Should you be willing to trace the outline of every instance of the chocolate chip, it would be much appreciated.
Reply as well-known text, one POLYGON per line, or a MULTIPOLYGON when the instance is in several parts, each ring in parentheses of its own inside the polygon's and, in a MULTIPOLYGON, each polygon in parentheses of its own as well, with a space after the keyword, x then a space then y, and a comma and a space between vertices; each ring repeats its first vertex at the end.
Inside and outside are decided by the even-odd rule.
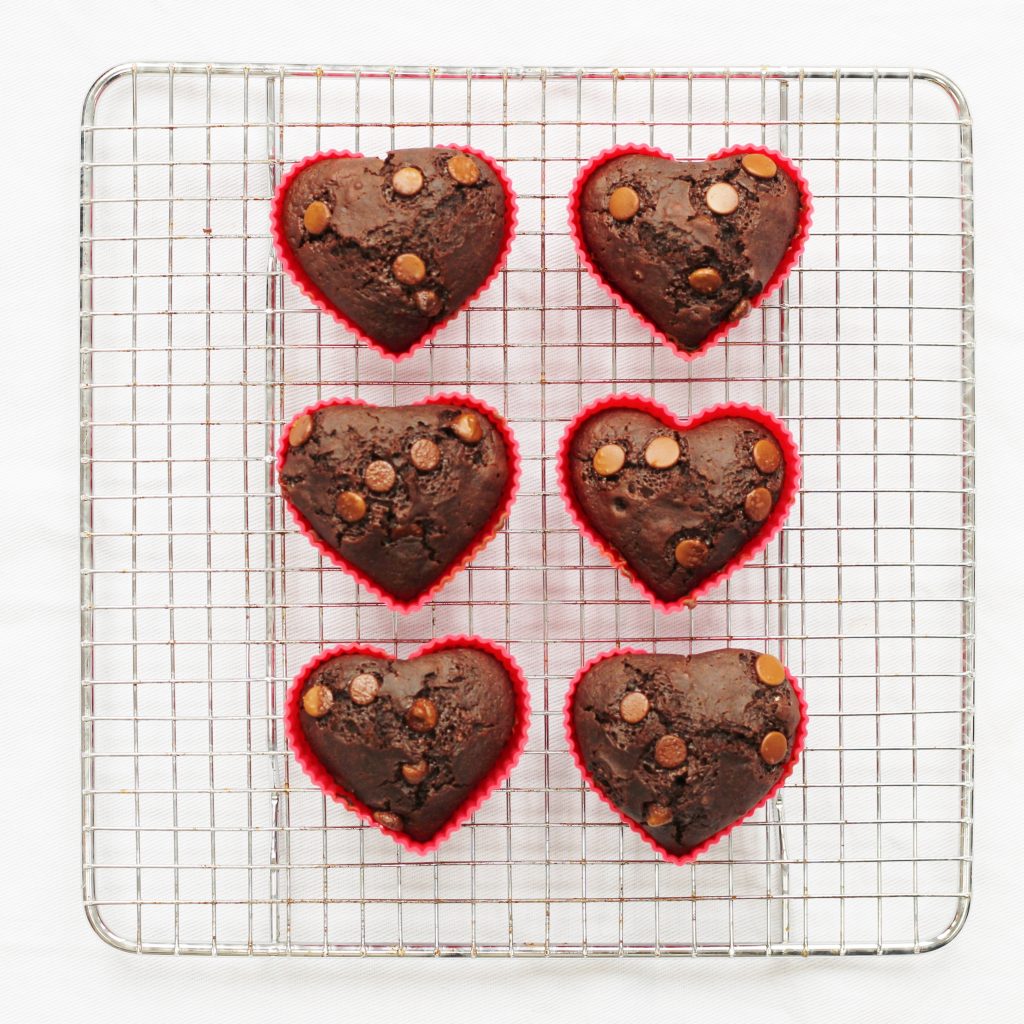
POLYGON ((438 718, 438 711, 436 705, 430 700, 426 698, 417 698, 412 704, 406 714, 406 722, 410 729, 418 733, 424 733, 432 731, 436 726, 438 718))
POLYGON ((784 682, 786 678, 786 672, 782 662, 769 653, 759 655, 755 662, 755 671, 758 679, 762 684, 774 687, 784 682))
POLYGON ((775 176, 777 172, 777 165, 771 158, 764 154, 758 153, 748 153, 741 159, 741 165, 745 171, 755 177, 763 179, 769 179, 775 176))
POLYGON ((749 314, 751 310, 750 302, 744 298, 733 307, 729 314, 729 320, 732 321, 740 320, 749 314))
POLYGON ((687 538, 679 541, 675 548, 674 556, 678 565, 687 569, 696 569, 704 563, 708 554, 708 549, 705 543, 698 539, 687 538))
POLYGON ((401 772, 405 781, 411 785, 419 785, 426 777, 428 773, 428 765, 425 759, 421 759, 417 762, 413 763, 406 763, 401 766, 401 772))
POLYGON ((647 807, 645 814, 645 823, 650 827, 660 827, 665 825, 672 821, 672 814, 669 808, 661 804, 653 803, 647 807))
POLYGON ((392 187, 397 194, 408 197, 418 194, 423 189, 424 178, 420 169, 414 166, 404 166, 395 171, 392 178, 392 187))
POLYGON ((621 470, 625 462, 626 454, 624 449, 618 445, 613 443, 601 446, 595 453, 593 457, 593 467, 598 476, 607 477, 613 475, 621 470))
POLYGON ((655 746, 654 757, 657 764, 661 767, 670 769, 680 767, 686 760, 688 751, 685 741, 681 738, 672 734, 666 734, 659 738, 655 746))
POLYGON ((426 268, 422 259, 414 253, 402 253, 396 257, 392 265, 392 273, 399 282, 406 285, 416 285, 422 282, 426 276, 426 268))
POLYGON ((721 288, 723 282, 720 274, 714 267, 702 267, 691 272, 688 277, 688 282, 694 290, 702 294, 713 294, 721 288))
POLYGON ((333 694, 329 687, 319 684, 314 684, 305 691, 302 698, 302 705, 305 712, 313 718, 321 718, 329 712, 333 704, 333 694))
POLYGON ((726 182, 716 182, 707 191, 705 195, 705 201, 709 209, 719 215, 727 215, 733 213, 739 205, 739 195, 736 189, 730 184, 726 182))
POLYGON ((398 815, 389 811, 373 811, 373 819, 379 824, 388 830, 399 832, 403 830, 404 823, 402 818, 398 815))
POLYGON ((475 444, 481 440, 483 433, 479 418, 471 412, 462 412, 451 422, 450 427, 454 434, 462 441, 468 444, 475 444))
POLYGON ((396 479, 395 468, 389 463, 382 460, 377 460, 370 463, 367 467, 364 474, 364 480, 368 489, 376 493, 386 493, 394 486, 396 479))
POLYGON ((354 703, 361 706, 369 705, 376 699, 381 687, 381 683, 377 676, 370 673, 360 673, 353 678, 349 685, 349 696, 354 703))
POLYGON ((427 438, 420 438, 414 441, 410 449, 410 460, 416 469, 424 472, 434 470, 438 465, 441 458, 441 452, 437 445, 431 440, 427 438))
POLYGON ((627 186, 617 187, 611 194, 608 203, 608 211, 613 218, 619 222, 630 220, 638 211, 640 203, 639 197, 635 190, 627 186))
POLYGON ((435 291, 427 289, 417 291, 414 296, 415 303, 420 312, 429 317, 435 316, 442 310, 442 304, 441 300, 435 291))
POLYGON ((761 522, 767 518, 772 506, 772 494, 767 488, 759 487, 751 491, 746 497, 744 503, 744 510, 748 518, 755 522, 761 522))
POLYGON ((318 236, 324 232, 330 223, 330 209, 321 201, 317 200, 310 203, 304 211, 303 222, 306 229, 311 235, 318 236))
POLYGON ((314 425, 312 417, 306 413, 296 418, 289 429, 288 441, 290 446, 297 447, 306 443, 312 435, 314 425))
POLYGON ((367 509, 366 502, 362 495, 353 491, 346 491, 339 494, 336 500, 336 512, 346 523, 354 523, 359 521, 365 516, 367 509))
POLYGON ((463 154, 458 154, 451 157, 447 162, 447 169, 450 176, 460 185, 474 185, 480 180, 480 170, 476 163, 470 156, 463 154))
POLYGON ((619 709, 621 718, 629 724, 636 724, 645 718, 650 708, 649 700, 641 691, 630 691, 622 698, 619 709))
POLYGON ((782 458, 780 449, 773 441, 767 438, 762 438, 753 446, 753 459, 756 466, 762 473, 768 474, 772 473, 779 468, 782 458))
POLYGON ((786 757, 788 750, 788 742, 786 736, 778 731, 773 731, 766 734, 763 738, 760 745, 760 755, 766 764, 774 766, 782 762, 786 757))
POLYGON ((671 436, 658 436, 651 440, 647 446, 644 454, 645 460, 650 467, 658 469, 670 468, 676 464, 680 457, 680 447, 677 441, 671 436))

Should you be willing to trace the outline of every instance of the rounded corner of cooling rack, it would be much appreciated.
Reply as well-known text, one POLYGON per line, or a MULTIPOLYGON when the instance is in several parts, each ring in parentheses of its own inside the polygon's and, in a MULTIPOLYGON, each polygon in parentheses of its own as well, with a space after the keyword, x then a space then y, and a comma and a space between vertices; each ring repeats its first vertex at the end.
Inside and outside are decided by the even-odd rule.
POLYGON ((86 920, 92 932, 106 945, 120 952, 135 954, 139 951, 138 944, 133 940, 119 934, 112 929, 103 918, 101 907, 94 903, 86 903, 83 907, 86 920))
POLYGON ((956 109, 960 121, 968 122, 972 120, 969 105, 962 89, 951 77, 940 71, 929 68, 919 69, 915 68, 912 73, 915 80, 926 82, 935 86, 947 95, 956 109))
POLYGON ((136 65, 127 62, 111 66, 100 73, 88 88, 83 101, 82 114, 82 127, 89 127, 93 125, 97 106, 102 95, 106 90, 121 78, 130 77, 136 69, 136 65))
POLYGON ((915 954, 936 952, 943 949, 961 934, 968 918, 972 904, 972 892, 969 891, 958 896, 956 902, 956 908, 948 924, 930 939, 917 944, 914 950, 915 954))

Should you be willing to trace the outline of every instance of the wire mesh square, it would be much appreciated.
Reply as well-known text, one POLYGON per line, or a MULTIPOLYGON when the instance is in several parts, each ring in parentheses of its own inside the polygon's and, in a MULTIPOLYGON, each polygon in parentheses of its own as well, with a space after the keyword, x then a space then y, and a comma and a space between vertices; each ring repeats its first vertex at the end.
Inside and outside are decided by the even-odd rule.
POLYGON ((83 898, 94 929, 119 949, 173 953, 516 955, 818 954, 921 951, 956 935, 970 902, 973 759, 973 252, 970 118, 959 90, 940 74, 909 70, 458 69, 136 64, 112 69, 86 97, 82 138, 82 714, 83 898), (277 494, 271 459, 282 425, 305 403, 345 393, 387 406, 451 388, 473 392, 507 417, 523 449, 523 487, 506 527, 471 566, 420 612, 400 617, 370 600, 292 529, 277 494), (733 643, 776 651, 804 683, 811 714, 806 754, 781 795, 692 866, 665 865, 583 787, 568 755, 559 717, 568 681, 585 658, 619 643, 684 654, 733 643), (418 859, 323 798, 288 756, 280 721, 288 680, 322 645, 364 639, 402 656, 435 635, 478 631, 507 645, 527 673, 535 706, 527 750, 508 782, 433 856, 418 859), (518 193, 522 223, 507 266, 486 294, 415 357, 397 366, 381 360, 299 295, 273 259, 266 215, 275 184, 293 162, 323 147, 369 153, 452 142, 476 145, 503 163, 518 193), (557 493, 553 460, 561 430, 582 404, 611 391, 641 391, 686 414, 723 399, 760 403, 786 420, 804 455, 805 485, 786 527, 762 555, 689 612, 655 612, 573 529, 557 493), (815 195, 815 224, 802 259, 781 292, 696 363, 682 363, 616 307, 580 268, 566 228, 566 194, 581 163, 608 144, 646 141, 684 158, 745 141, 779 148, 801 165, 815 195))

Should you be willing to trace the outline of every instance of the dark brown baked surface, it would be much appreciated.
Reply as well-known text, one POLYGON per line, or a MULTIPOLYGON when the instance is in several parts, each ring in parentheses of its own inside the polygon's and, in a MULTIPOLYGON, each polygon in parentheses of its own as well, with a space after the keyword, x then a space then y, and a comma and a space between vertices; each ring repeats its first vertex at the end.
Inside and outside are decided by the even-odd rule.
POLYGON ((576 499, 590 526, 618 552, 629 568, 658 598, 670 602, 681 598, 722 567, 755 535, 777 502, 786 476, 782 453, 769 430, 754 420, 738 417, 716 419, 683 432, 667 427, 659 418, 639 410, 614 407, 597 412, 581 424, 569 444, 569 481, 576 499), (679 447, 678 461, 664 469, 650 466, 645 456, 652 440, 671 437, 679 447), (606 445, 618 446, 626 457, 620 470, 603 477, 595 466, 595 454, 606 445), (755 463, 754 448, 762 440, 780 459, 775 470, 767 473, 755 463), (751 518, 747 502, 754 491, 768 504, 751 510, 762 518, 751 518), (684 540, 692 544, 678 550, 684 540))
POLYGON ((393 408, 353 405, 328 406, 314 413, 305 440, 301 416, 292 428, 280 478, 285 493, 323 542, 389 594, 403 601, 412 601, 445 573, 484 527, 504 497, 511 470, 503 436, 487 416, 459 405, 435 404, 393 408))
POLYGON ((504 189, 490 164, 454 149, 425 148, 393 151, 384 160, 375 157, 322 159, 300 172, 290 186, 283 206, 282 225, 286 240, 304 270, 327 297, 363 333, 391 352, 404 353, 435 325, 455 312, 489 276, 502 250, 507 214, 504 189), (395 186, 395 172, 414 167, 421 173, 422 186, 411 194, 402 194, 395 186), (478 179, 462 183, 449 172, 448 162, 454 157, 472 161, 478 179), (415 280, 396 268, 396 258, 409 254, 422 260, 423 278, 415 280), (326 224, 318 233, 311 232, 304 215, 312 203, 324 203, 326 224))
POLYGON ((725 321, 740 319, 750 308, 744 302, 763 290, 787 250, 798 226, 801 199, 797 184, 779 167, 771 177, 759 177, 744 169, 742 155, 709 162, 681 162, 646 154, 630 154, 612 159, 597 168, 583 186, 580 202, 580 225, 585 246, 601 275, 672 342, 682 349, 696 349, 713 329, 725 321), (722 181, 734 189, 738 203, 731 213, 716 213, 708 206, 708 189, 722 181), (612 195, 619 188, 631 188, 640 202, 634 215, 618 221, 608 210, 612 195), (716 272, 721 283, 710 292, 695 287, 690 278, 695 271, 703 272, 706 289, 709 269, 716 272))
MULTIPOLYGON (((772 789, 784 770, 800 721, 800 702, 787 678, 776 685, 762 684, 757 669, 759 653, 745 650, 725 649, 690 656, 667 654, 629 654, 605 658, 584 675, 575 691, 572 720, 577 746, 588 773, 608 798, 665 849, 676 855, 688 852, 750 810, 772 789), (625 697, 636 690, 642 695, 622 704, 625 697), (765 740, 772 733, 781 733, 783 739, 765 740)), ((772 658, 777 671, 782 667, 772 658)))
POLYGON ((303 697, 319 686, 331 692, 327 701, 318 692, 309 702, 317 712, 330 705, 324 714, 310 715, 304 705, 299 712, 301 727, 313 752, 339 785, 368 806, 381 824, 423 842, 434 836, 460 807, 505 751, 513 732, 516 717, 514 687, 503 665, 489 653, 473 648, 450 648, 403 662, 358 654, 341 655, 321 664, 303 686, 303 697))

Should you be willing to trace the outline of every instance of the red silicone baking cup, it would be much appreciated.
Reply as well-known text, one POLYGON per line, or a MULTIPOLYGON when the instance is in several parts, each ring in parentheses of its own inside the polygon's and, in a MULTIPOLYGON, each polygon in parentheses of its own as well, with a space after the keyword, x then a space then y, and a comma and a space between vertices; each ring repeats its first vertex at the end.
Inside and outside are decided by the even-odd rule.
POLYGON ((781 422, 762 408, 743 403, 725 403, 706 408, 688 419, 680 420, 664 405, 652 399, 633 394, 616 394, 602 397, 584 407, 569 424, 562 436, 557 454, 557 474, 563 501, 572 520, 584 537, 633 583, 655 607, 664 612, 676 611, 705 594, 763 551, 780 529, 790 510, 798 492, 801 478, 801 462, 798 448, 791 434, 781 422), (592 528, 573 491, 569 474, 570 447, 573 437, 585 421, 597 413, 610 408, 638 410, 654 416, 671 429, 684 431, 716 419, 735 416, 752 420, 769 430, 782 451, 786 470, 778 500, 759 531, 719 570, 703 580, 689 592, 670 602, 661 599, 632 571, 624 557, 592 528))
MULTIPOLYGON (((506 448, 510 471, 500 501, 483 527, 445 572, 426 590, 412 600, 404 601, 384 590, 360 570, 346 561, 338 552, 326 545, 303 514, 282 491, 285 504, 300 531, 325 558, 344 571, 393 611, 407 613, 417 610, 441 589, 489 543, 504 525, 518 490, 521 474, 521 461, 518 443, 506 422, 491 406, 468 394, 446 393, 426 397, 417 402, 409 403, 412 407, 439 404, 450 404, 468 408, 487 418, 498 431, 506 448)), ((289 446, 290 425, 301 415, 312 415, 324 408, 335 406, 375 406, 360 399, 345 397, 323 400, 296 413, 283 430, 277 452, 277 474, 280 481, 289 446)))
POLYGON ((572 712, 576 690, 583 677, 596 665, 607 658, 625 655, 638 655, 652 653, 638 648, 627 647, 605 651, 592 658, 576 673, 567 691, 563 715, 563 723, 569 751, 585 782, 616 816, 657 853, 669 862, 679 865, 690 863, 727 835, 738 825, 749 818, 768 803, 782 787, 795 768, 805 745, 808 713, 806 700, 797 679, 785 668, 786 676, 797 698, 800 711, 800 720, 790 748, 789 757, 779 778, 762 799, 723 828, 697 846, 682 854, 674 854, 663 847, 638 824, 619 809, 595 782, 587 770, 576 740, 572 712))
POLYGON ((473 155, 488 165, 494 172, 503 189, 506 213, 504 231, 500 253, 487 277, 464 303, 443 320, 439 321, 407 349, 401 352, 393 352, 365 333, 338 309, 307 273, 288 244, 281 221, 285 198, 292 183, 301 172, 316 162, 328 159, 362 159, 362 154, 339 150, 322 151, 308 156, 292 166, 277 187, 270 206, 270 230, 276 254, 285 271, 308 299, 385 358, 397 363, 409 357, 460 314, 488 288, 505 264, 514 237, 518 210, 516 197, 509 178, 495 160, 482 151, 463 145, 451 144, 436 148, 457 150, 473 155))
MULTIPOLYGON (((730 332, 740 321, 727 321, 714 328, 696 349, 686 350, 675 344, 607 281, 592 261, 584 243, 579 209, 583 188, 591 175, 606 162, 625 155, 636 154, 650 155, 675 161, 675 157, 656 147, 642 144, 626 144, 604 150, 582 167, 574 182, 569 195, 569 228, 580 262, 609 296, 645 326, 656 338, 684 360, 690 361, 700 356, 730 332)), ((759 307, 781 284, 800 257, 810 230, 813 202, 808 183, 798 166, 788 158, 774 150, 754 145, 736 145, 718 151, 705 159, 711 161, 749 153, 764 154, 795 181, 801 196, 801 201, 796 230, 786 251, 766 285, 756 296, 748 300, 752 309, 759 307)))
POLYGON ((530 701, 528 685, 520 667, 505 648, 489 640, 475 636, 449 635, 429 642, 404 659, 396 659, 381 649, 365 644, 344 644, 325 649, 304 665, 289 687, 284 716, 285 732, 290 750, 303 771, 320 790, 414 854, 424 856, 434 851, 454 833, 510 774, 526 745, 530 718, 530 701), (417 841, 405 834, 384 827, 373 819, 373 810, 337 783, 312 750, 301 727, 299 711, 303 686, 313 671, 325 662, 341 655, 356 654, 392 660, 413 661, 421 656, 441 650, 471 647, 492 655, 503 665, 513 685, 516 719, 512 734, 502 755, 440 831, 427 841, 417 841))

